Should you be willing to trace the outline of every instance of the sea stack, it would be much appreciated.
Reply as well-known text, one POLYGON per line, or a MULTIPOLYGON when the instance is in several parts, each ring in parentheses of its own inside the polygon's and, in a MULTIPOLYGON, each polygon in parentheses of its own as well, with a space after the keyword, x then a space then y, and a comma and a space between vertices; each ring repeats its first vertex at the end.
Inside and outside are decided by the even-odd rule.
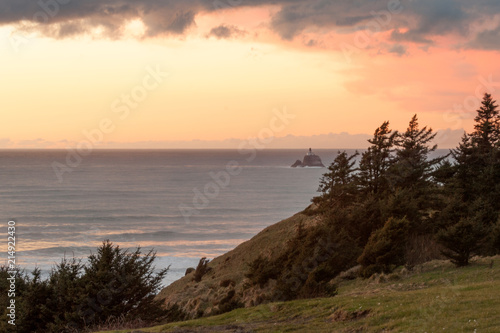
POLYGON ((298 160, 290 167, 325 167, 322 162, 320 157, 317 155, 313 153, 311 148, 309 148, 309 152, 304 156, 303 161, 298 160))

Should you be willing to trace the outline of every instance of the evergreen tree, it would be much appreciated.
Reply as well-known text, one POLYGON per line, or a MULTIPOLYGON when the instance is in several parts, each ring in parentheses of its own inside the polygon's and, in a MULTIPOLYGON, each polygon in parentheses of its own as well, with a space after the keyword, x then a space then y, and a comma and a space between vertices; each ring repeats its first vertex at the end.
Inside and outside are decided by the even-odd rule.
POLYGON ((411 223, 413 231, 421 233, 427 233, 433 224, 427 218, 432 210, 439 209, 440 201, 436 195, 437 189, 432 177, 438 166, 447 156, 438 157, 430 159, 429 155, 437 149, 437 145, 429 145, 436 135, 432 133, 432 129, 427 127, 419 128, 417 115, 414 115, 410 121, 408 127, 405 132, 398 133, 395 139, 395 143, 396 149, 394 161, 387 173, 392 192, 387 208, 389 212, 387 218, 392 217, 397 217, 402 218, 406 216, 411 223))
POLYGON ((361 187, 366 194, 378 194, 388 189, 388 184, 386 176, 386 173, 392 163, 391 154, 397 132, 392 132, 389 127, 389 122, 385 121, 380 127, 376 129, 373 138, 367 141, 372 145, 362 155, 359 170, 359 180, 361 187))
POLYGON ((408 189, 418 195, 427 190, 431 184, 431 176, 436 167, 445 157, 434 158, 429 160, 428 155, 437 149, 437 145, 429 146, 429 143, 435 138, 436 133, 433 134, 431 128, 424 127, 420 130, 417 115, 414 115, 409 123, 407 130, 402 133, 398 133, 395 140, 396 150, 396 157, 390 173, 391 185, 395 188, 408 189))
POLYGON ((398 219, 394 218, 390 218, 381 229, 376 230, 371 236, 366 245, 362 254, 357 260, 362 266, 362 275, 368 277, 377 272, 391 272, 395 267, 405 263, 405 246, 410 224, 406 218, 398 219))
POLYGON ((362 155, 359 168, 359 172, 357 176, 359 192, 360 192, 359 206, 352 210, 352 214, 356 222, 357 230, 354 231, 353 237, 357 239, 359 246, 364 247, 372 232, 382 227, 386 221, 383 216, 383 210, 386 199, 389 193, 389 184, 387 176, 387 172, 392 164, 393 158, 392 154, 393 150, 394 142, 397 132, 393 132, 389 127, 389 122, 385 121, 382 125, 375 130, 373 138, 367 140, 371 144, 368 148, 362 155))
POLYGON ((475 121, 474 131, 470 134, 464 134, 461 142, 457 148, 452 153, 456 163, 456 173, 455 182, 452 186, 462 195, 462 199, 464 203, 471 203, 481 199, 485 205, 491 206, 496 213, 491 216, 490 223, 496 222, 500 205, 500 118, 497 103, 492 99, 490 94, 485 94, 482 102, 482 106, 477 110, 475 121))
POLYGON ((16 320, 16 327, 21 332, 45 332, 47 328, 48 323, 52 321, 53 314, 51 309, 47 306, 48 301, 53 295, 47 281, 41 279, 41 272, 39 268, 35 268, 32 273, 32 278, 24 276, 26 287, 24 291, 17 299, 15 304, 19 304, 18 316, 16 320))
POLYGON ((357 189, 355 182, 356 177, 354 173, 356 171, 354 158, 359 155, 357 152, 349 157, 345 151, 341 152, 339 151, 337 156, 332 164, 328 168, 329 172, 325 173, 321 179, 318 191, 322 192, 322 197, 327 203, 329 207, 336 205, 344 207, 354 200, 357 189))
POLYGON ((470 134, 464 133, 458 147, 451 152, 456 164, 455 182, 451 184, 454 190, 462 195, 463 201, 468 202, 474 200, 475 197, 478 191, 476 190, 480 172, 478 153, 475 149, 470 134))
POLYGON ((463 218, 457 223, 447 228, 440 231, 437 236, 438 240, 445 248, 442 252, 442 254, 451 260, 456 266, 465 266, 469 264, 470 257, 474 254, 476 254, 483 244, 487 235, 487 231, 481 222, 468 218, 463 218))
MULTIPOLYGON (((152 250, 142 255, 140 248, 133 252, 126 251, 106 240, 97 252, 89 257, 89 261, 84 265, 78 259, 64 260, 53 268, 48 279, 42 279, 40 269, 35 269, 29 276, 22 271, 16 269, 16 326, 8 325, 7 320, 0 321, 0 331, 37 332, 82 332, 104 323, 120 318, 127 322, 137 320, 141 320, 149 324, 160 321, 168 314, 161 301, 155 299, 168 268, 157 271, 153 265, 156 255, 152 250)), ((9 268, 0 266, 0 303, 4 308, 3 313, 6 319, 9 284, 8 277, 10 277, 9 268)), ((183 315, 177 308, 171 315, 181 319, 183 315)))
POLYGON ((162 281, 169 268, 161 270, 155 274, 153 263, 156 258, 156 253, 151 250, 143 256, 139 247, 132 253, 113 245, 108 239, 97 249, 97 253, 89 255, 89 261, 84 270, 83 282, 85 287, 86 300, 80 312, 87 325, 90 321, 94 325, 100 324, 111 318, 117 318, 122 316, 127 320, 141 319, 147 321, 157 320, 166 314, 162 309, 160 301, 155 300, 155 296, 160 289, 162 281))
POLYGON ((500 210, 500 117, 497 104, 492 98, 490 94, 485 94, 475 119, 474 131, 470 134, 465 133, 457 148, 452 151, 455 162, 455 173, 453 179, 448 184, 448 195, 455 194, 449 201, 450 208, 445 208, 441 214, 441 224, 444 228, 439 235, 439 239, 447 248, 445 255, 449 257, 458 265, 466 265, 470 256, 474 251, 479 254, 490 254, 496 251, 494 242, 490 242, 489 246, 479 247, 483 240, 485 233, 493 234, 500 210))
POLYGON ((82 281, 83 269, 83 265, 79 259, 72 258, 71 261, 65 258, 52 269, 48 282, 52 295, 48 303, 49 308, 52 310, 53 316, 48 326, 50 331, 58 332, 62 331, 66 328, 79 328, 84 325, 78 313, 79 307, 82 300, 82 294, 84 289, 82 281))
POLYGON ((480 154, 486 156, 490 155, 493 148, 497 147, 500 137, 500 122, 498 106, 492 98, 490 94, 486 93, 481 103, 483 105, 477 110, 477 114, 474 120, 476 123, 474 127, 475 130, 472 134, 472 139, 480 154))

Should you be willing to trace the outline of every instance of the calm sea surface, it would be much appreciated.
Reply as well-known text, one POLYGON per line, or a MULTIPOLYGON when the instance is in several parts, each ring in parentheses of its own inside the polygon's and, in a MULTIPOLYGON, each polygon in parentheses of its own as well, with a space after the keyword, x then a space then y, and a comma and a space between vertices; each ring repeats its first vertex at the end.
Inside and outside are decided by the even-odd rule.
MULTIPOLYGON (((17 263, 30 271, 38 265, 45 273, 64 256, 84 258, 104 240, 108 239, 125 248, 142 247, 146 249, 154 248, 158 253, 157 268, 172 265, 165 283, 167 284, 183 276, 185 269, 196 265, 200 257, 212 258, 228 251, 266 227, 290 216, 308 206, 318 187, 318 181, 325 169, 317 168, 301 168, 295 169, 288 167, 297 159, 302 159, 306 150, 270 150, 240 153, 235 150, 201 150, 109 151, 97 150, 82 159, 78 165, 67 166, 71 172, 64 172, 60 182, 53 168, 54 161, 60 167, 66 164, 67 151, 0 151, 0 228, 6 232, 8 219, 16 220, 17 263)), ((334 160, 337 150, 317 150, 326 166, 334 160)), ((6 238, 1 247, 6 258, 6 238)))
MULTIPOLYGON (((306 150, 269 150, 241 153, 235 150, 137 150, 133 151, 117 150, 110 151, 96 150, 80 161, 70 160, 72 166, 66 166, 67 151, 0 151, 0 228, 7 232, 7 223, 11 218, 16 220, 17 263, 29 271, 38 266, 46 275, 54 264, 64 257, 86 258, 103 240, 108 239, 124 248, 142 247, 146 250, 154 248, 158 254, 157 268, 171 266, 165 285, 183 276, 187 267, 195 266, 201 257, 213 258, 230 250, 242 242, 249 239, 266 227, 299 212, 310 204, 310 199, 317 194, 319 180, 326 168, 289 168, 295 160, 302 159, 306 150), (64 172, 60 180, 53 168, 54 161, 60 168, 65 165, 71 172, 64 172)), ((324 164, 329 165, 336 155, 337 150, 317 150, 324 164)), ((6 236, 1 247, 6 259, 6 236)))

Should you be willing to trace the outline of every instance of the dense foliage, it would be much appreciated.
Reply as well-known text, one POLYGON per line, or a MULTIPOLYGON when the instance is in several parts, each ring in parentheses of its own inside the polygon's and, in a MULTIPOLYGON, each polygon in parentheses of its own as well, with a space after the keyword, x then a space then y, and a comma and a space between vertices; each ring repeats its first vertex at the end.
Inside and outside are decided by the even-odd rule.
POLYGON ((432 142, 436 135, 430 128, 419 126, 417 115, 413 116, 404 132, 392 131, 388 120, 376 129, 367 150, 358 158, 358 152, 351 155, 344 151, 338 153, 335 159, 321 179, 319 187, 320 195, 312 200, 316 207, 313 214, 322 214, 322 224, 299 232, 283 256, 273 261, 260 258, 251 264, 247 276, 253 284, 263 286, 271 279, 277 279, 277 289, 285 299, 319 296, 327 294, 323 287, 342 270, 361 263, 361 275, 367 277, 376 272, 389 272, 397 266, 406 265, 410 270, 414 265, 433 258, 447 257, 458 266, 467 265, 472 255, 490 255, 500 253, 500 118, 497 103, 486 93, 475 118, 474 132, 465 133, 458 147, 445 156, 433 154, 437 148, 432 142), (325 244, 329 246, 318 248, 318 244, 325 244))
MULTIPOLYGON (((162 288, 161 283, 169 268, 156 272, 153 265, 156 255, 152 250, 142 255, 140 247, 133 252, 122 249, 105 240, 95 254, 91 254, 85 264, 76 259, 64 259, 53 268, 48 279, 42 279, 38 268, 29 275, 17 270, 16 285, 16 312, 18 316, 14 330, 4 320, 0 322, 0 331, 5 332, 13 331, 20 332, 82 332, 118 319, 124 322, 140 321, 143 325, 156 322, 167 315, 160 301, 155 300, 156 293, 162 288)), ((9 275, 6 267, 1 267, 0 272, 0 301, 4 310, 6 308, 8 286, 6 282, 9 275)), ((2 317, 7 318, 5 312, 2 317)))

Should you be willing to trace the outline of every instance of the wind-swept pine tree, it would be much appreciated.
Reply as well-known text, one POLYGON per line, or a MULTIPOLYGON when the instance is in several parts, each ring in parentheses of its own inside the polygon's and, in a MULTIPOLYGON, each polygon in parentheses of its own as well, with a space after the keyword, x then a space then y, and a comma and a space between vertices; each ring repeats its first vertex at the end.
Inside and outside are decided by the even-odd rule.
POLYGON ((378 194, 388 189, 388 182, 386 176, 386 172, 392 163, 391 154, 394 144, 394 140, 398 132, 393 132, 389 127, 389 122, 385 121, 381 126, 376 129, 373 138, 368 140, 371 145, 362 155, 359 170, 359 179, 360 185, 366 194, 378 194))
POLYGON ((322 193, 322 199, 326 201, 329 207, 336 206, 344 207, 354 200, 357 189, 355 182, 356 177, 354 173, 356 171, 354 158, 359 155, 357 152, 349 157, 345 151, 341 152, 339 151, 337 156, 332 164, 328 168, 329 172, 325 173, 321 179, 318 191, 322 193))

